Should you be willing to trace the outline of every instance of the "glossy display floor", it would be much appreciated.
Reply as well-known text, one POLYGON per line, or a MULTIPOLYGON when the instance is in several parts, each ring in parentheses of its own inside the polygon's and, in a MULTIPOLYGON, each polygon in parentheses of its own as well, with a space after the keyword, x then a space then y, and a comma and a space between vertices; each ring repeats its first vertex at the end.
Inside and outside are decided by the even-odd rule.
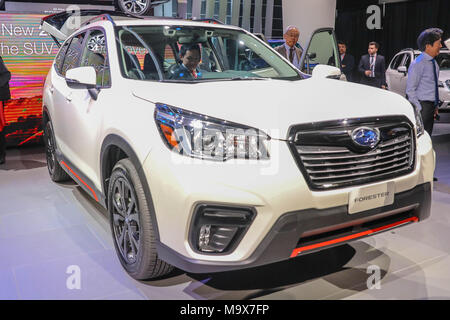
POLYGON ((6 164, 0 166, 0 299, 283 299, 450 299, 450 114, 443 114, 432 136, 437 156, 436 176, 440 179, 434 185, 434 189, 431 218, 423 222, 380 234, 370 238, 287 261, 258 268, 217 274, 186 274, 178 269, 166 278, 154 281, 135 281, 125 273, 116 257, 105 210, 100 207, 82 190, 73 183, 55 184, 49 179, 42 147, 9 149, 6 164), (379 274, 380 281, 375 280, 379 274))

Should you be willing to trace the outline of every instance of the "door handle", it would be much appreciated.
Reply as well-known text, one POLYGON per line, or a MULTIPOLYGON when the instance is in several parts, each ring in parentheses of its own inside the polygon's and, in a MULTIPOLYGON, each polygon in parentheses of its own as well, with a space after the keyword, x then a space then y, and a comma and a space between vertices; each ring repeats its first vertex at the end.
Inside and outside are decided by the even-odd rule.
POLYGON ((52 95, 54 92, 54 88, 52 85, 49 90, 52 95))
POLYGON ((65 98, 67 102, 71 102, 72 100, 71 92, 69 95, 65 97, 65 98))

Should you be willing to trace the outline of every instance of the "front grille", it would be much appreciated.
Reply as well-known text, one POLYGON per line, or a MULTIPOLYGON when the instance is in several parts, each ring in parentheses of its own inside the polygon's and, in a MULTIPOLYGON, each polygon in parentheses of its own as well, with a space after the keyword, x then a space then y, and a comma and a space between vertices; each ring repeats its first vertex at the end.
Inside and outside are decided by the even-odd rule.
POLYGON ((415 144, 413 126, 406 117, 387 118, 350 120, 335 122, 317 123, 313 125, 294 127, 290 135, 290 146, 296 160, 311 188, 318 190, 325 190, 342 187, 359 185, 392 178, 406 174, 414 170, 415 144), (380 141, 376 147, 368 151, 359 149, 357 145, 351 140, 351 131, 362 126, 379 129, 380 135, 380 141))

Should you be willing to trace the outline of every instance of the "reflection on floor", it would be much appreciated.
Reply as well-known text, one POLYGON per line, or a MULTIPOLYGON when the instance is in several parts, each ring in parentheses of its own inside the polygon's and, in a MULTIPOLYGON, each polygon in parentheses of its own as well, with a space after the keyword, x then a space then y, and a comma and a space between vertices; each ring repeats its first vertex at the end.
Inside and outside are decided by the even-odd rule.
MULTIPOLYGON (((450 123, 439 123, 433 138, 437 157, 436 175, 440 180, 435 183, 432 208, 432 217, 426 221, 345 245, 283 262, 253 269, 213 274, 187 274, 177 269, 170 277, 153 281, 135 281, 124 272, 115 254, 105 211, 94 202, 74 183, 54 184, 49 179, 42 150, 37 148, 8 150, 7 164, 0 167, 0 299, 450 299, 450 148, 450 123), (379 289, 370 288, 373 266, 378 266, 382 278, 379 289), (74 267, 80 272, 80 289, 71 289, 79 283, 72 277, 74 267)), ((449 122, 450 114, 443 114, 443 122, 449 122)))

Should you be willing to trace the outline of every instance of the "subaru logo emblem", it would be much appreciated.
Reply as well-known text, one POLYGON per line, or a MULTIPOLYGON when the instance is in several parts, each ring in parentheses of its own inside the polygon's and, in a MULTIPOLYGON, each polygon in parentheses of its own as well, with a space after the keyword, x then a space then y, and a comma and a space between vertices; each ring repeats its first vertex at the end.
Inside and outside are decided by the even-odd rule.
POLYGON ((373 148, 377 145, 380 140, 380 136, 379 131, 378 129, 374 129, 367 127, 360 127, 353 130, 351 135, 352 139, 357 145, 368 148, 373 148))

